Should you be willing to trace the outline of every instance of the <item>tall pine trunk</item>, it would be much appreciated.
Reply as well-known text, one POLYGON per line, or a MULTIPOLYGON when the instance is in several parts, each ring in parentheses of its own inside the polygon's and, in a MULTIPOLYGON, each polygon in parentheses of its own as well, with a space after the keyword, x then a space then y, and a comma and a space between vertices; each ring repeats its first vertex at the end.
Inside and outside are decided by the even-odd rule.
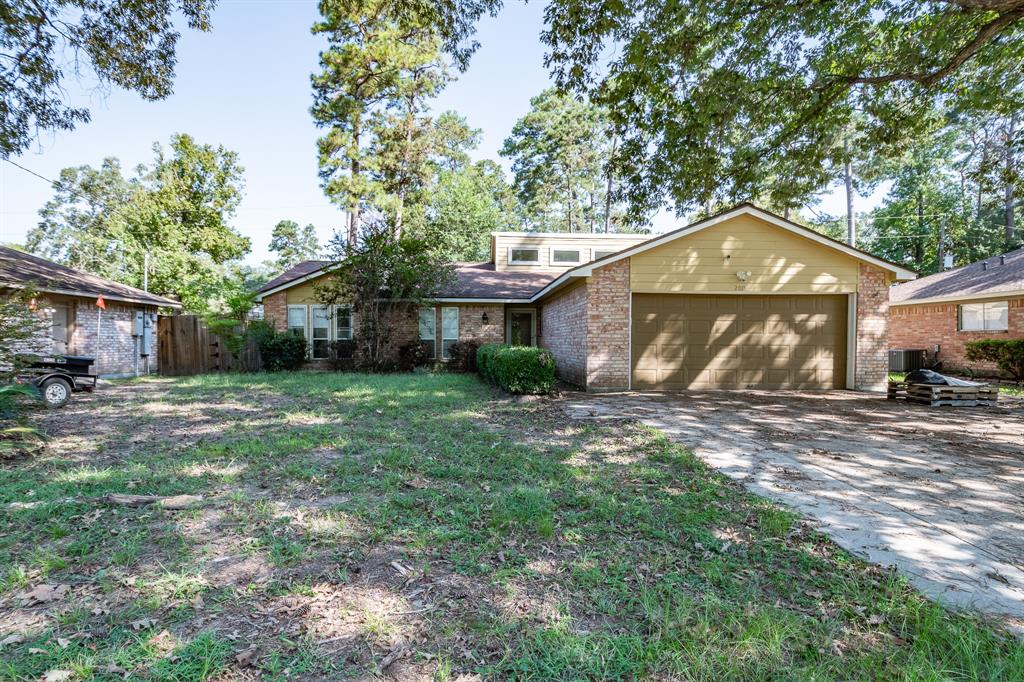
POLYGON ((919 271, 923 263, 924 257, 924 238, 925 234, 924 205, 923 192, 919 190, 917 196, 917 206, 918 228, 916 237, 914 240, 914 259, 919 271))
MULTIPOLYGON (((357 243, 360 214, 360 200, 357 196, 350 210, 349 216, 348 235, 348 245, 350 249, 354 249, 357 243)), ((353 125, 353 139, 354 147, 357 152, 351 163, 351 174, 353 179, 358 178, 361 172, 361 166, 358 157, 358 152, 361 132, 359 123, 357 120, 353 125)))
POLYGON ((847 241, 850 246, 856 246, 856 228, 854 218, 853 182, 852 163, 850 156, 849 141, 847 137, 844 141, 844 176, 846 196, 847 212, 847 241))
POLYGON ((1015 111, 1011 116, 1007 132, 1006 143, 1005 181, 1004 198, 1005 230, 1005 240, 1008 248, 1013 244, 1015 235, 1015 215, 1014 198, 1015 170, 1014 166, 1015 158, 1013 146, 1014 142, 1017 115, 1015 111))

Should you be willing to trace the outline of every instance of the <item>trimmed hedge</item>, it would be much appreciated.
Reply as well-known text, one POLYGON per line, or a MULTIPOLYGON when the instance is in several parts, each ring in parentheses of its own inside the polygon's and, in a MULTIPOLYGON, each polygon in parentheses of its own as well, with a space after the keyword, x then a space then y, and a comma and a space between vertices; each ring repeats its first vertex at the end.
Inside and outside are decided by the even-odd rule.
POLYGON ((965 354, 968 360, 994 362, 1001 371, 1008 374, 1016 381, 1024 381, 1024 340, 1016 339, 985 339, 965 343, 965 354))
POLYGON ((498 344, 487 344, 478 348, 476 357, 477 369, 484 380, 514 394, 543 394, 552 392, 555 384, 555 359, 551 352, 545 349, 535 347, 498 344))

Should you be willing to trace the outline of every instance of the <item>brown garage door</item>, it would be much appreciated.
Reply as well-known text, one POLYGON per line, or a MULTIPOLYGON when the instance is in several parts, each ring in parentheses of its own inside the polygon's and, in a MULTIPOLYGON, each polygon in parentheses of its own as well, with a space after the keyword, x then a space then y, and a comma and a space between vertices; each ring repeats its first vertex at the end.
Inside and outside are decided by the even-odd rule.
POLYGON ((847 297, 843 295, 728 295, 634 294, 632 305, 632 368, 634 389, 667 390, 709 388, 802 388, 825 389, 846 387, 846 361, 847 297))

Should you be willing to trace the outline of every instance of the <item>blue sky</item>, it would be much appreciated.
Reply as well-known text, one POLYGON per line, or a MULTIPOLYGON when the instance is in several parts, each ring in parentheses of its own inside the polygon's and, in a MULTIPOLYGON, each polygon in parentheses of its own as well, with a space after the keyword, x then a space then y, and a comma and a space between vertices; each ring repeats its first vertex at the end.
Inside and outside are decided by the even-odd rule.
MULTIPOLYGON (((145 102, 132 93, 115 90, 106 97, 92 91, 92 83, 69 84, 69 94, 92 110, 92 121, 71 132, 45 135, 31 151, 14 160, 47 178, 55 178, 63 167, 87 164, 97 166, 105 156, 118 156, 126 170, 152 159, 152 143, 166 143, 174 132, 190 133, 201 142, 221 144, 237 152, 246 171, 245 196, 231 224, 254 242, 248 262, 259 262, 269 257, 267 246, 274 223, 285 218, 316 225, 322 242, 342 223, 343 214, 324 197, 318 182, 315 143, 318 133, 308 112, 311 99, 309 77, 315 70, 322 41, 308 32, 318 15, 316 2, 303 0, 272 2, 222 0, 214 13, 211 33, 182 32, 174 95, 159 103, 145 102)), ((510 1, 496 19, 484 19, 476 36, 481 44, 468 69, 438 97, 435 110, 455 109, 484 132, 476 157, 499 159, 497 152, 516 120, 528 111, 529 99, 551 83, 543 63, 544 48, 539 41, 544 3, 510 1)), ((0 242, 21 242, 36 222, 38 210, 53 193, 48 184, 5 163, 0 163, 0 242)), ((836 214, 845 210, 841 195, 826 197, 819 208, 836 214)), ((658 215, 654 229, 661 231, 674 225, 672 216, 658 215)), ((858 210, 865 210, 870 202, 858 201, 858 210)))

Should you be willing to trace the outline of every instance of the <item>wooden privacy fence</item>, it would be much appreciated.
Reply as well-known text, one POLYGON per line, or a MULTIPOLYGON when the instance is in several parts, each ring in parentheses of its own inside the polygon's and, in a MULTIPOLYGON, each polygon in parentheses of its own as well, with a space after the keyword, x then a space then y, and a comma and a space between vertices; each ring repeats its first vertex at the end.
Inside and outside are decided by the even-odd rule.
POLYGON ((158 362, 161 374, 168 376, 182 376, 225 371, 259 371, 261 364, 258 348, 254 339, 247 337, 244 349, 237 355, 228 350, 223 339, 210 331, 201 317, 193 315, 161 316, 158 321, 158 362))

